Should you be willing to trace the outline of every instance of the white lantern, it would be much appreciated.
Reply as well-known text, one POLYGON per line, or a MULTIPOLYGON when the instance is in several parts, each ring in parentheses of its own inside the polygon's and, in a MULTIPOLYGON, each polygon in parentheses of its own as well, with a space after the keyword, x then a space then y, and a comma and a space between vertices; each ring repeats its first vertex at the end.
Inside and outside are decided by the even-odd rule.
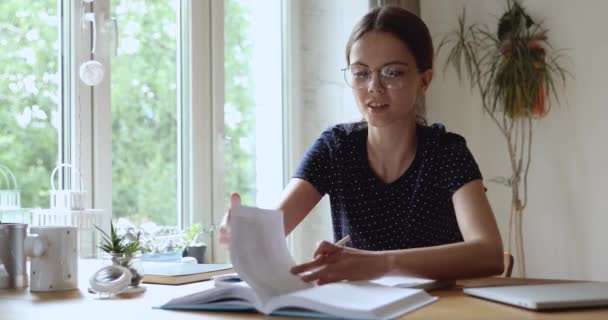
MULTIPOLYGON (((55 178, 55 174, 61 169, 65 167, 73 170, 73 167, 69 164, 60 164, 53 169, 51 176, 50 204, 50 209, 77 210, 82 210, 84 207, 84 191, 80 190, 64 189, 57 189, 54 182, 55 178)), ((80 173, 76 169, 76 175, 80 180, 80 173)))
POLYGON ((19 209, 21 205, 20 202, 20 194, 17 183, 16 178, 9 168, 5 166, 0 164, 0 172, 4 179, 4 183, 0 182, 0 210, 10 210, 19 209), (6 189, 1 188, 5 184, 6 189))

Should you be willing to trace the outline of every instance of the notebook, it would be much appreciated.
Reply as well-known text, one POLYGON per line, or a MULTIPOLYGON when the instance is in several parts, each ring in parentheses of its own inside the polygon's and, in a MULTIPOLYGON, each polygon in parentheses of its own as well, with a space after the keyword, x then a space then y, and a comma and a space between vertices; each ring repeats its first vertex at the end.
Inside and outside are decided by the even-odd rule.
POLYGON ((579 282, 573 283, 510 286, 466 288, 462 291, 469 295, 516 306, 533 310, 543 310, 572 308, 591 307, 608 306, 608 282, 579 282))
POLYGON ((439 281, 431 279, 396 275, 387 275, 389 276, 384 276, 378 279, 371 280, 371 282, 381 285, 388 286, 404 288, 414 288, 423 289, 428 291, 447 287, 455 283, 452 281, 439 281))
POLYGON ((164 284, 176 285, 208 280, 217 275, 225 274, 234 272, 231 264, 204 264, 182 263, 160 262, 143 262, 144 275, 143 279, 143 283, 164 284))
POLYGON ((295 263, 287 248, 284 234, 282 213, 278 211, 239 206, 235 206, 232 211, 230 223, 231 233, 231 259, 235 270, 243 281, 232 284, 228 283, 206 290, 170 300, 158 308, 174 310, 236 311, 256 310, 264 314, 324 318, 380 319, 393 319, 438 300, 421 289, 390 287, 367 281, 363 282, 344 282, 328 284, 319 286, 304 282, 288 271, 295 263))

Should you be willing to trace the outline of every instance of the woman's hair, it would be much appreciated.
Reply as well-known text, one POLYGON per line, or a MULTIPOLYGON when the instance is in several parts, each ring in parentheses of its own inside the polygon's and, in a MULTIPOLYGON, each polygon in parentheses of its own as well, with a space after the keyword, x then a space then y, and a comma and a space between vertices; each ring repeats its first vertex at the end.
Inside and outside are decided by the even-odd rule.
POLYGON ((367 13, 355 26, 350 36, 346 46, 346 57, 347 65, 350 64, 350 54, 353 44, 366 33, 371 31, 384 32, 389 33, 401 40, 412 53, 416 61, 416 66, 419 71, 425 71, 433 68, 433 57, 434 51, 431 37, 428 29, 426 25, 419 17, 403 8, 392 6, 382 6, 374 9, 367 13))
MULTIPOLYGON (((368 12, 355 26, 350 36, 346 46, 346 57, 347 65, 350 65, 350 54, 353 44, 366 33, 372 31, 389 33, 401 40, 413 55, 416 61, 416 67, 420 73, 433 68, 433 62, 434 50, 432 40, 427 26, 419 17, 407 10, 396 6, 380 6, 368 12)), ((416 113, 416 120, 417 123, 426 125, 426 120, 423 115, 416 113)))

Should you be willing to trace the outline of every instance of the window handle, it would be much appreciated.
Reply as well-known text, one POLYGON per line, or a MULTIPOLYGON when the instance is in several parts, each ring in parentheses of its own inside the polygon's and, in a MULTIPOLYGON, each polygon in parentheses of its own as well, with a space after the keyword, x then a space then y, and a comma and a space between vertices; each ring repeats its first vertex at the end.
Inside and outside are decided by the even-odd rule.
POLYGON ((97 32, 96 27, 95 17, 95 13, 91 12, 89 12, 84 14, 84 20, 92 23, 93 35, 92 54, 94 54, 96 49, 97 32))
POLYGON ((114 29, 114 55, 115 57, 118 55, 119 37, 119 29, 117 19, 118 18, 112 17, 109 19, 112 21, 114 29))

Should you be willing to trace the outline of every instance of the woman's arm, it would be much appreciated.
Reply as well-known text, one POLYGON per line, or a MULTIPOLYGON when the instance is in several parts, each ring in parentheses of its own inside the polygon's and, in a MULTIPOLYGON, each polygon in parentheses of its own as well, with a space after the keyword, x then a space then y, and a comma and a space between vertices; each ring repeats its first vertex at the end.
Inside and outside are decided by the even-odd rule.
POLYGON ((405 250, 386 251, 386 255, 388 272, 402 273, 435 279, 454 279, 480 277, 500 274, 503 270, 503 250, 501 237, 491 208, 485 193, 481 180, 475 180, 466 184, 454 193, 452 197, 458 223, 464 242, 438 246, 405 250))
MULTIPOLYGON (((284 227, 286 236, 305 218, 320 200, 322 196, 312 184, 305 180, 297 178, 293 178, 284 190, 279 204, 278 209, 282 211, 284 215, 284 227)), ((228 211, 223 217, 220 228, 220 244, 229 246, 230 242, 230 232, 229 223, 232 206, 242 203, 238 193, 232 193, 228 211)))
POLYGON ((315 187, 309 182, 305 180, 297 178, 293 178, 284 190, 277 209, 282 211, 284 214, 284 227, 286 236, 290 234, 295 228, 311 211, 315 207, 322 197, 315 187))
POLYGON ((323 242, 315 253, 315 260, 292 268, 294 274, 307 273, 301 278, 306 281, 316 281, 320 284, 344 280, 364 280, 376 278, 388 273, 403 274, 441 280, 450 280, 488 276, 501 273, 503 269, 503 252, 501 238, 490 206, 480 179, 466 184, 454 193, 453 199, 457 220, 465 242, 430 247, 377 252, 338 247, 328 242, 323 242))

